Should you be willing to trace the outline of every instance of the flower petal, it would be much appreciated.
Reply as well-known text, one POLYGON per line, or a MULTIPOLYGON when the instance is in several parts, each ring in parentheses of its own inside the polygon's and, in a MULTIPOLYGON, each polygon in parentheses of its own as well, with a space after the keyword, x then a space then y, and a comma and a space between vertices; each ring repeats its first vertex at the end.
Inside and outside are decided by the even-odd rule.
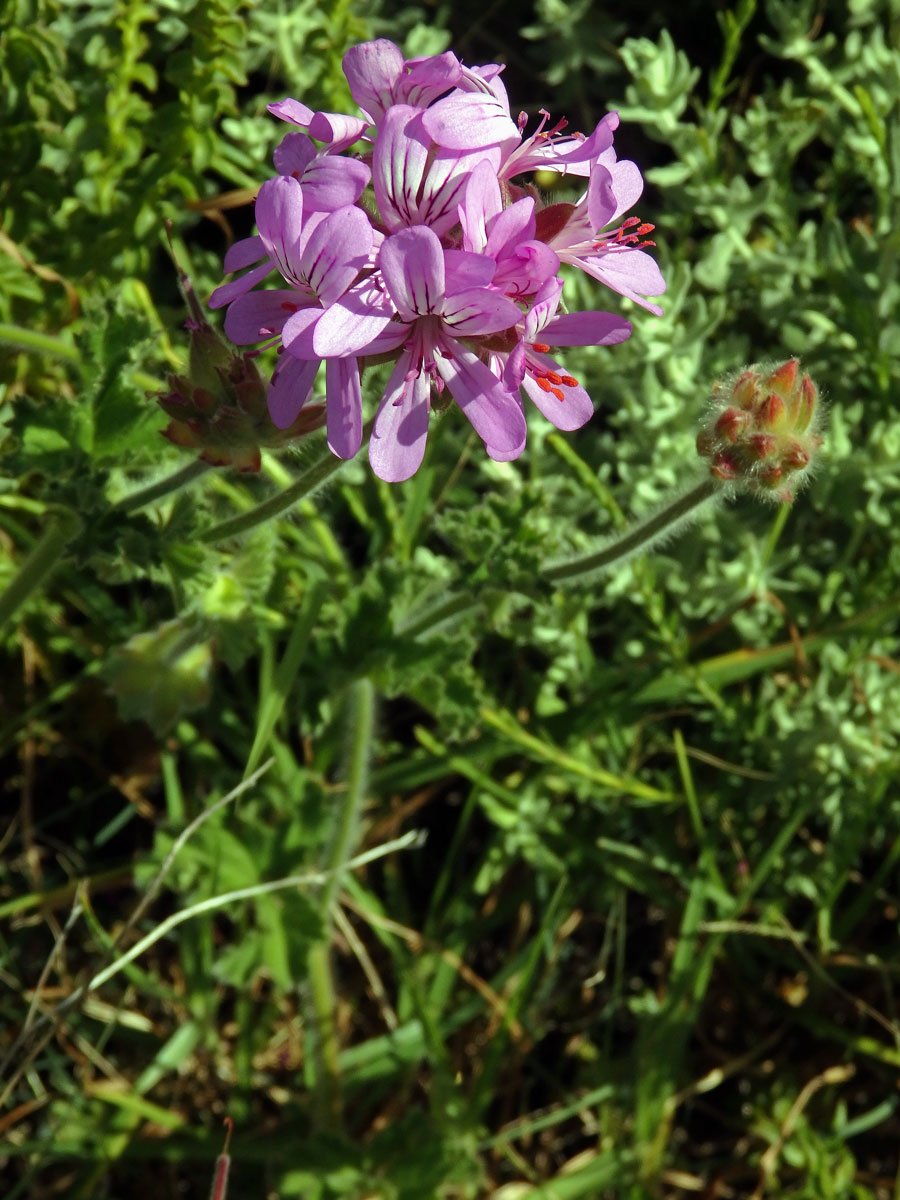
POLYGON ((267 108, 269 112, 283 120, 297 125, 304 129, 308 128, 314 113, 309 107, 292 98, 287 98, 284 100, 268 104, 267 108))
POLYGON ((254 268, 238 278, 214 290, 208 303, 210 308, 217 309, 229 304, 239 297, 250 291, 253 287, 270 273, 275 265, 271 258, 267 257, 265 262, 254 268))
POLYGON ((662 315, 662 308, 645 299, 645 295, 660 295, 666 291, 666 284, 654 259, 642 250, 611 251, 595 256, 590 256, 573 260, 589 275, 657 315, 662 315))
POLYGON ((448 339, 448 348, 452 357, 445 354, 435 354, 435 366, 475 430, 485 443, 501 452, 513 451, 524 446, 526 427, 520 404, 483 362, 460 342, 448 339))
POLYGON ((333 453, 343 459, 352 458, 358 451, 362 438, 362 401, 360 379, 357 359, 331 359, 326 362, 327 425, 327 442, 333 453))
POLYGON ((379 335, 390 323, 396 311, 389 297, 369 278, 355 285, 338 300, 325 309, 315 329, 314 340, 315 353, 323 358, 342 357, 355 354, 379 335))
POLYGON ((454 336, 480 335, 500 332, 516 325, 522 317, 522 312, 514 303, 498 293, 485 288, 469 288, 456 293, 445 300, 442 314, 445 324, 452 329, 454 336))
POLYGON ((298 293, 285 289, 249 293, 234 300, 227 310, 224 326, 226 336, 237 345, 253 344, 272 337, 281 331, 285 323, 298 309, 298 293))
POLYGON ((444 298, 445 282, 444 252, 437 234, 423 224, 410 228, 401 230, 385 240, 379 253, 378 264, 386 286, 402 320, 411 322, 418 316, 440 313, 444 298))
POLYGON ((267 252, 261 238, 257 235, 236 241, 226 252, 223 263, 223 269, 226 274, 241 269, 254 263, 267 256, 267 252))
POLYGON ((355 204, 370 180, 371 174, 370 168, 360 160, 333 154, 324 154, 313 159, 301 176, 306 211, 334 211, 346 205, 355 204))
POLYGON ((289 176, 279 176, 265 182, 259 192, 256 203, 256 220, 260 236, 267 251, 275 261, 284 278, 290 282, 299 281, 299 244, 303 223, 303 194, 301 186, 297 180, 289 176))
POLYGON ((280 429, 288 428, 294 421, 311 394, 319 364, 318 360, 303 362, 287 354, 281 354, 267 392, 267 401, 269 413, 275 426, 280 429))
POLYGON ((620 343, 628 339, 632 331, 631 323, 617 315, 601 311, 590 311, 558 315, 550 320, 541 331, 541 340, 553 346, 574 346, 611 345, 620 343))
MULTIPOLYGON (((542 389, 534 377, 527 373, 522 382, 522 388, 540 411, 554 426, 565 431, 577 430, 590 419, 593 413, 593 405, 589 395, 578 382, 569 386, 560 385, 549 391, 542 389)), ((531 352, 529 360, 562 377, 569 378, 564 368, 549 356, 531 352)))
POLYGON ((292 131, 285 136, 273 152, 273 162, 279 175, 292 176, 299 179, 310 163, 316 156, 316 149, 309 137, 304 133, 297 131, 292 131))
POLYGON ((440 146, 449 149, 466 151, 509 143, 519 144, 520 136, 519 129, 510 116, 509 110, 496 95, 480 92, 455 93, 436 102, 423 115, 423 125, 431 139, 440 146))
POLYGON ((404 60, 400 49, 388 39, 379 39, 349 48, 342 60, 343 71, 349 83, 351 95, 356 104, 377 123, 394 100, 393 89, 403 70, 404 60))
POLYGON ((367 216, 361 209, 351 204, 331 213, 317 226, 302 252, 302 275, 323 306, 327 306, 342 295, 355 280, 367 262, 373 239, 373 232, 367 216))
POLYGON ((411 373, 413 368, 410 356, 404 353, 400 358, 389 380, 377 414, 369 447, 369 459, 375 473, 387 482, 397 482, 410 478, 421 464, 425 449, 428 427, 431 380, 424 372, 411 373))

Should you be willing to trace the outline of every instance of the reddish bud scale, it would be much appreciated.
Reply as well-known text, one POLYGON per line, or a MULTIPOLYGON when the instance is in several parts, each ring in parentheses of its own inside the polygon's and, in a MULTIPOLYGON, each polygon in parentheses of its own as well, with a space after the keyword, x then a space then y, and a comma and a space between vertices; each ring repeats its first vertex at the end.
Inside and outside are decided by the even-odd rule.
POLYGON ((808 375, 801 373, 798 360, 793 358, 781 364, 755 364, 728 380, 717 382, 712 389, 708 418, 697 438, 697 453, 708 461, 711 475, 725 484, 765 497, 789 501, 808 473, 816 451, 823 441, 819 433, 821 413, 817 388, 808 375))
POLYGON ((261 447, 278 447, 324 424, 324 409, 318 405, 306 405, 289 429, 277 430, 269 415, 266 398, 266 386, 254 362, 252 353, 238 353, 226 344, 208 324, 194 322, 190 330, 191 335, 188 373, 168 376, 168 392, 155 396, 161 408, 173 419, 161 434, 175 445, 194 449, 202 460, 216 466, 231 466, 243 472, 258 472, 261 464, 261 447))

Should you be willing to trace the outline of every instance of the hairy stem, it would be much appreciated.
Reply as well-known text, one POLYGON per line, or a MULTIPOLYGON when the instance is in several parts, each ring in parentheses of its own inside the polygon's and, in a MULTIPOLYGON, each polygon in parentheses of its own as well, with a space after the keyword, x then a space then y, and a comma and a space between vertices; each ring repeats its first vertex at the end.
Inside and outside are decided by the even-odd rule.
MULTIPOLYGON (((220 542, 244 533, 253 528, 278 516, 309 494, 344 465, 344 461, 327 450, 320 460, 302 474, 287 488, 266 500, 247 512, 223 521, 200 533, 197 540, 207 543, 220 542)), ((367 423, 363 430, 362 446, 368 442, 374 423, 374 419, 367 423)))
POLYGON ((675 532, 680 524, 693 517, 700 507, 721 493, 719 485, 711 479, 706 479, 670 501, 663 508, 604 545, 601 549, 574 559, 549 565, 542 570, 543 577, 550 582, 559 582, 592 573, 626 559, 638 551, 647 549, 663 538, 675 532))
POLYGON ((135 511, 185 486, 201 476, 211 469, 211 464, 197 458, 172 474, 142 488, 125 497, 114 506, 114 511, 122 514, 135 511))

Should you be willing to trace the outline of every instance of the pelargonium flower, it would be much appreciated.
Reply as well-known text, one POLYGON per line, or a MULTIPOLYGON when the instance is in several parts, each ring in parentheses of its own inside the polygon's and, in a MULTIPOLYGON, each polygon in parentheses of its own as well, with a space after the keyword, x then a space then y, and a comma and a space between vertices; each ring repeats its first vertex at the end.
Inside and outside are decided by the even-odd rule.
POLYGON ((399 356, 379 406, 369 450, 370 460, 379 476, 392 482, 408 478, 418 469, 424 453, 432 387, 440 393, 446 385, 493 457, 506 457, 521 452, 527 429, 519 406, 503 383, 468 344, 510 327, 522 315, 514 303, 489 286, 495 264, 489 256, 444 249, 436 233, 425 224, 399 231, 385 240, 378 257, 379 270, 396 312, 396 320, 385 313, 373 317, 383 328, 366 346, 355 346, 353 339, 362 327, 355 312, 348 312, 338 300, 319 320, 313 340, 315 351, 326 358, 338 353, 377 354, 399 350, 399 356))
POLYGON ((634 163, 617 161, 613 145, 617 114, 607 113, 587 136, 566 132, 565 120, 551 126, 545 110, 535 131, 526 137, 527 117, 512 118, 499 64, 466 67, 452 52, 410 59, 385 38, 352 48, 344 57, 344 71, 361 115, 320 112, 291 97, 269 106, 271 113, 294 126, 274 154, 277 177, 262 186, 256 205, 258 235, 237 243, 226 255, 225 270, 246 272, 215 291, 210 305, 229 308, 224 328, 234 342, 278 346, 280 356, 268 390, 268 408, 277 427, 290 427, 310 397, 324 362, 328 444, 341 458, 355 455, 362 439, 363 409, 360 369, 368 360, 393 361, 394 367, 376 415, 369 454, 376 473, 388 480, 407 479, 422 462, 433 398, 448 390, 496 460, 509 460, 521 453, 526 437, 522 391, 558 429, 575 430, 591 416, 592 404, 586 390, 550 355, 553 347, 614 344, 630 336, 630 322, 609 312, 566 313, 560 264, 570 264, 655 313, 662 311, 648 299, 666 289, 645 237, 653 227, 625 214, 641 195, 642 179, 634 163), (587 190, 576 203, 543 205, 537 191, 521 177, 540 168, 587 181, 587 190), (256 290, 277 269, 285 286, 256 290))

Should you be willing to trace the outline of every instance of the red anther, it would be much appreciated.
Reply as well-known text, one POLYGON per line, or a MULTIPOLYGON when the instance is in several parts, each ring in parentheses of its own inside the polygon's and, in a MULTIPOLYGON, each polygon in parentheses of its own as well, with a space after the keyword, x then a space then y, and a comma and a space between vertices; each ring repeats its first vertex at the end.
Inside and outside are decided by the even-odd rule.
POLYGON ((655 225, 651 223, 641 223, 636 231, 639 235, 643 236, 651 232, 655 229, 655 225))
POLYGON ((565 398, 564 394, 560 388, 556 387, 552 387, 548 389, 558 400, 562 402, 565 398))
POLYGON ((640 217, 632 216, 625 219, 622 223, 621 229, 628 229, 640 224, 640 217))
POLYGON ((546 392, 551 392, 551 385, 545 378, 535 377, 535 381, 540 389, 546 392))
POLYGON ((550 350, 550 345, 542 342, 531 343, 531 348, 538 353, 548 353, 550 350))
POLYGON ((569 375, 561 376, 560 382, 566 387, 572 388, 580 386, 577 379, 569 375))
POLYGON ((546 377, 552 384, 558 385, 561 381, 561 376, 557 373, 553 371, 548 371, 546 377))

